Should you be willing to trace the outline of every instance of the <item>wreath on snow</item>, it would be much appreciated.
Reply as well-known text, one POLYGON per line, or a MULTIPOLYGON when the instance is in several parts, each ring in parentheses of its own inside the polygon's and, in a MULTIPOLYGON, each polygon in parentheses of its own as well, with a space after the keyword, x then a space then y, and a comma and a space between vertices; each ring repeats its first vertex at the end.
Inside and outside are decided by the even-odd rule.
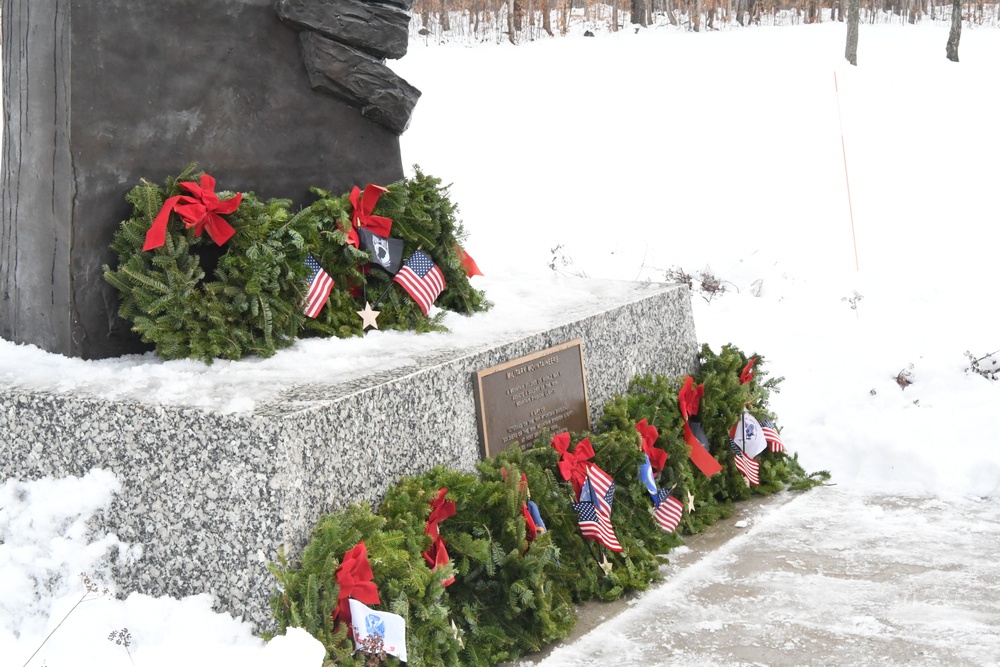
POLYGON ((388 219, 392 237, 402 242, 404 258, 421 249, 440 270, 447 285, 434 302, 441 309, 469 314, 490 308, 484 294, 470 286, 469 260, 459 244, 464 232, 456 217, 457 210, 440 181, 417 170, 415 176, 384 188, 372 186, 339 196, 314 188, 315 202, 293 213, 290 199, 259 200, 254 193, 215 192, 215 179, 191 166, 176 178, 168 178, 163 187, 143 179, 126 197, 133 207, 132 217, 121 224, 111 246, 118 258, 117 268, 104 267, 105 279, 117 289, 121 300, 119 313, 162 358, 239 359, 248 355, 269 356, 303 336, 352 336, 364 334, 359 312, 368 302, 381 311, 378 328, 422 331, 442 330, 441 313, 431 316, 387 273, 375 267, 370 251, 357 241, 366 218, 388 219), (334 285, 317 315, 308 317, 303 308, 313 271, 306 263, 311 256, 329 275, 334 285))

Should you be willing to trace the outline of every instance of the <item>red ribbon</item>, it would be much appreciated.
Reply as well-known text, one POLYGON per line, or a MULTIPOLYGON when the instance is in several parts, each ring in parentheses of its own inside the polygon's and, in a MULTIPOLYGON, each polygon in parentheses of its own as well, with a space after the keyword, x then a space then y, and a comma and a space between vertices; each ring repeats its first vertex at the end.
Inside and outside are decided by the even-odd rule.
POLYGON ((194 196, 178 195, 167 199, 147 233, 143 250, 147 251, 164 245, 168 221, 171 212, 176 212, 188 228, 194 227, 194 236, 200 236, 203 230, 207 231, 212 240, 221 246, 235 233, 234 228, 220 215, 233 213, 239 206, 242 196, 241 192, 226 201, 220 201, 214 190, 217 181, 211 176, 203 173, 199 183, 189 182, 182 182, 178 185, 194 196))
POLYGON ((351 227, 348 232, 348 242, 357 249, 360 244, 356 228, 362 227, 379 236, 386 238, 390 236, 393 221, 387 217, 373 215, 373 211, 382 194, 388 192, 387 188, 369 183, 365 188, 363 194, 356 185, 348 196, 353 209, 351 216, 351 227))
POLYGON ((459 259, 465 270, 467 277, 470 278, 477 275, 484 276, 474 259, 459 245, 455 244, 455 248, 459 259))
POLYGON ((757 357, 752 357, 748 362, 741 372, 740 377, 740 381, 741 385, 751 382, 754 376, 753 367, 757 360, 757 357))
POLYGON ((646 418, 635 424, 635 428, 642 438, 642 451, 649 457, 651 465, 657 472, 662 471, 668 457, 667 452, 655 447, 655 443, 658 438, 658 431, 655 426, 647 424, 646 418))
POLYGON ((563 479, 571 482, 577 497, 582 489, 587 477, 587 472, 591 464, 588 460, 594 456, 594 451, 589 439, 585 438, 577 444, 575 451, 569 452, 570 440, 569 432, 564 432, 553 437, 552 446, 561 456, 558 467, 563 479))
MULTIPOLYGON (((430 501, 431 512, 428 518, 425 533, 431 536, 432 540, 431 547, 422 554, 433 572, 439 567, 443 567, 450 562, 446 547, 446 543, 440 535, 438 525, 442 521, 456 514, 456 502, 445 500, 448 488, 440 488, 437 497, 430 501)), ((443 586, 447 586, 454 582, 454 576, 440 582, 443 586)))
POLYGON ((353 548, 345 553, 344 557, 335 573, 335 577, 338 585, 338 606, 335 612, 335 620, 347 623, 350 633, 351 615, 348 598, 353 598, 365 604, 379 604, 380 600, 376 586, 372 581, 373 573, 367 557, 366 545, 361 541, 353 548))
POLYGON ((697 415, 699 411, 699 404, 704 394, 704 384, 699 385, 696 389, 693 384, 693 377, 687 376, 678 396, 680 410, 685 423, 692 416, 697 415))
POLYGON ((700 401, 704 394, 704 383, 695 388, 692 376, 687 376, 683 385, 678 394, 678 401, 683 420, 683 431, 684 439, 689 448, 689 457, 692 462, 705 476, 709 477, 721 471, 722 467, 695 436, 689 425, 689 417, 698 414, 700 401))

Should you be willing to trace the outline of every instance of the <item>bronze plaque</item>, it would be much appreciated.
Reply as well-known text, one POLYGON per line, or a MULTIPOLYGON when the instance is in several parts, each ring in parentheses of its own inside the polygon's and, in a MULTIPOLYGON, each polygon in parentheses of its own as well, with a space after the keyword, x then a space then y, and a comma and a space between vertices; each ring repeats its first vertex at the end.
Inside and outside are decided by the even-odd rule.
POLYGON ((474 382, 480 435, 484 457, 493 456, 516 443, 523 447, 530 445, 544 428, 554 433, 564 431, 579 432, 591 430, 583 363, 582 340, 578 339, 476 373, 474 382))

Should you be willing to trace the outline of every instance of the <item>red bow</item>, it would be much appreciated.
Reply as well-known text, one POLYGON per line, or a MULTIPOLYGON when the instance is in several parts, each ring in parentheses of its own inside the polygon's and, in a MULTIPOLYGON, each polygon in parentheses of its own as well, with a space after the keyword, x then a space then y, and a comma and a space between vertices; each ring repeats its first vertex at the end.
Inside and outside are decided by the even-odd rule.
POLYGON ((335 577, 338 585, 338 607, 335 613, 335 620, 346 622, 350 628, 351 616, 348 598, 353 598, 365 604, 379 604, 380 600, 376 586, 372 581, 373 573, 367 557, 366 547, 363 540, 346 553, 335 573, 335 577))
POLYGON ((682 416, 685 422, 689 420, 690 417, 698 414, 700 401, 704 394, 704 384, 699 385, 696 389, 693 384, 693 377, 687 376, 678 396, 679 405, 682 416))
POLYGON ((552 445, 561 455, 558 467, 563 479, 571 481, 575 492, 578 498, 586 479, 588 470, 591 464, 587 461, 595 455, 589 439, 585 438, 578 443, 574 452, 569 452, 570 440, 569 432, 564 432, 553 437, 552 445))
POLYGON ((654 425, 647 425, 647 420, 644 418, 634 426, 642 439, 642 451, 649 457, 651 465, 657 472, 662 471, 668 457, 668 453, 655 447, 655 443, 658 438, 658 431, 654 425))
POLYGON ((751 382, 754 376, 753 367, 757 360, 757 357, 752 357, 748 362, 741 372, 740 377, 740 381, 741 385, 751 382))
MULTIPOLYGON (((439 533, 438 524, 442 521, 456 514, 456 502, 444 500, 448 488, 441 488, 437 497, 430 501, 431 512, 428 518, 425 533, 431 536, 432 540, 431 547, 422 554, 432 571, 444 566, 450 562, 446 547, 446 543, 439 533)), ((454 576, 442 581, 442 585, 447 586, 454 582, 454 576)))
POLYGON ((164 245, 167 226, 170 212, 176 212, 188 228, 194 227, 194 236, 200 236, 203 230, 207 230, 211 239, 221 246, 235 233, 234 229, 220 214, 232 214, 240 205, 242 193, 222 202, 214 191, 216 182, 212 176, 203 173, 199 183, 189 182, 182 182, 178 185, 194 196, 178 195, 167 199, 147 233, 143 250, 147 251, 164 245))
POLYGON ((477 275, 484 276, 474 259, 459 245, 455 244, 456 253, 465 270, 467 277, 470 278, 477 275))
POLYGON ((372 184, 368 184, 364 190, 363 194, 357 186, 353 187, 349 197, 353 210, 351 216, 351 226, 348 232, 348 241, 354 248, 359 248, 359 239, 355 228, 362 227, 379 236, 388 238, 391 232, 393 221, 387 217, 373 215, 373 211, 381 195, 389 191, 385 187, 372 184))

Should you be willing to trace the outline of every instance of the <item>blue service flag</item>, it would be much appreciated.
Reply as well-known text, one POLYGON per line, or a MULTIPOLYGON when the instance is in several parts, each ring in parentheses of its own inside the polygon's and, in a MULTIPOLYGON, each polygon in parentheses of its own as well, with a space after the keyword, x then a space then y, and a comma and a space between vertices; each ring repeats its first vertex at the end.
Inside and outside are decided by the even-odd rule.
POLYGON ((650 459, 648 455, 644 455, 644 463, 640 465, 638 475, 640 480, 645 486, 650 495, 655 506, 659 506, 659 495, 650 459))
POLYGON ((539 509, 536 503, 529 499, 526 504, 533 521, 539 534, 546 532, 546 527, 540 515, 539 509))

